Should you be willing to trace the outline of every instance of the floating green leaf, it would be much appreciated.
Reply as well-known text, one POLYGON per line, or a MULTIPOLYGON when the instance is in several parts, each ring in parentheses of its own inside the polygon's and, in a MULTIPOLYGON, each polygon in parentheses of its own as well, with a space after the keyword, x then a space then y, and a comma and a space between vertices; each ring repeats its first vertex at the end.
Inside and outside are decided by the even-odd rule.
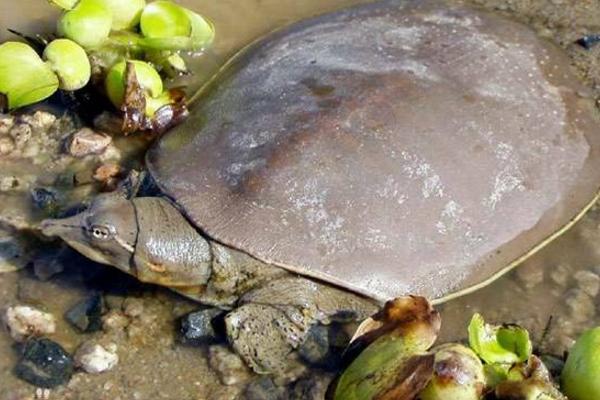
POLYGON ((507 325, 497 326, 486 324, 483 318, 480 314, 474 314, 468 328, 470 346, 478 355, 482 359, 489 364, 504 364, 511 365, 520 362, 526 361, 532 353, 532 345, 527 330, 515 325, 507 325))
POLYGON ((68 11, 62 15, 58 22, 57 28, 59 35, 63 36, 76 42, 86 48, 92 48, 100 46, 108 37, 111 29, 112 21, 112 12, 104 4, 104 0, 81 0, 72 10, 68 11))
POLYGON ((167 38, 180 36, 187 37, 191 35, 191 23, 188 16, 184 8, 170 1, 162 0, 158 0, 145 7, 142 13, 140 23, 140 28, 143 35, 148 38, 167 38))
POLYGON ((88 82, 91 76, 91 68, 89 60, 85 50, 76 43, 68 39, 58 39, 51 42, 44 51, 43 56, 47 63, 58 76, 60 83, 60 89, 71 91, 77 90, 83 88, 88 82))
POLYGON ((57 77, 48 66, 31 47, 23 43, 15 42, 6 42, 0 46, 0 92, 7 97, 9 110, 36 103, 45 99, 50 96, 58 89, 59 81, 57 77))
POLYGON ((161 50, 169 50, 173 51, 177 50, 196 51, 201 50, 209 46, 214 39, 215 34, 214 25, 200 15, 169 1, 161 0, 150 4, 143 11, 140 24, 141 31, 144 37, 140 44, 148 49, 161 50))
POLYGON ((146 5, 146 0, 102 0, 103 5, 112 12, 112 30, 124 30, 131 29, 140 23, 141 15, 146 5))
POLYGON ((578 338, 575 344, 570 350, 565 366, 562 372, 561 379, 562 387, 566 395, 572 400, 596 400, 600 399, 600 327, 596 327, 585 332, 578 338))

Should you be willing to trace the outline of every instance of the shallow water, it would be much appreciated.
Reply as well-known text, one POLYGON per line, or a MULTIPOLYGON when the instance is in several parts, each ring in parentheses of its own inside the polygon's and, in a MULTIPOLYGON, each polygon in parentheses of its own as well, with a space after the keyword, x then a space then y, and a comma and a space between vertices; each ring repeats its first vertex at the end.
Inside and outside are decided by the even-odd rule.
MULTIPOLYGON (((57 333, 52 337, 70 351, 89 338, 117 343, 121 361, 113 371, 100 375, 76 374, 68 386, 51 391, 50 398, 97 399, 182 399, 235 398, 237 389, 223 386, 207 365, 205 349, 177 344, 174 329, 176 318, 198 306, 166 290, 140 285, 111 269, 94 265, 70 253, 68 269, 45 283, 37 279, 29 268, 17 273, 0 274, 0 306, 26 302, 53 313, 58 319, 57 333), (127 326, 107 333, 79 334, 61 318, 67 309, 94 290, 105 290, 111 286, 107 297, 110 311, 126 317, 127 326), (143 312, 136 315, 128 311, 127 300, 132 298, 142 304, 143 312)), ((594 289, 600 269, 600 211, 594 209, 570 231, 517 269, 486 288, 440 307, 443 317, 442 341, 465 339, 466 325, 473 312, 480 311, 487 319, 498 322, 518 322, 531 329, 537 347, 545 352, 561 354, 579 332, 600 322, 597 310, 600 299, 594 289)), ((362 0, 236 0, 204 1, 188 0, 182 2, 215 21, 218 38, 207 65, 217 65, 242 46, 274 28, 319 13, 366 1, 362 0)), ((509 15, 531 25, 542 35, 565 47, 593 96, 598 97, 600 80, 599 49, 584 51, 571 43, 583 34, 600 30, 600 3, 571 0, 474 0, 468 1, 509 15)), ((27 33, 52 28, 47 18, 54 10, 43 0, 24 0, 13 2, 0 0, 0 41, 9 38, 3 28, 12 27, 27 33), (23 15, 33 19, 22 25, 23 15)), ((15 378, 11 371, 17 357, 12 340, 4 331, 0 331, 0 399, 32 399, 36 389, 15 378)), ((6 203, 2 202, 1 213, 7 213, 6 203)))

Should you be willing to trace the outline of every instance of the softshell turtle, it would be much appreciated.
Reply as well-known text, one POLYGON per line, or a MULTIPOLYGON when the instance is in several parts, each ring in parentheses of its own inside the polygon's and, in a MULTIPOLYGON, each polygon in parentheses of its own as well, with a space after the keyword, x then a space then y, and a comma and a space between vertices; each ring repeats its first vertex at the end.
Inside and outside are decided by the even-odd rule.
POLYGON ((99 197, 87 211, 68 219, 47 221, 42 225, 46 234, 57 235, 94 260, 115 266, 145 281, 165 285, 198 300, 231 310, 225 320, 231 346, 258 372, 281 372, 311 325, 342 316, 365 317, 380 301, 411 292, 441 301, 486 284, 527 257, 570 226, 596 199, 600 177, 598 119, 592 102, 581 93, 566 56, 525 26, 485 12, 431 1, 389 0, 348 9, 308 20, 272 34, 243 50, 200 92, 189 121, 163 136, 147 155, 147 167, 165 196, 124 199, 108 196, 99 197))

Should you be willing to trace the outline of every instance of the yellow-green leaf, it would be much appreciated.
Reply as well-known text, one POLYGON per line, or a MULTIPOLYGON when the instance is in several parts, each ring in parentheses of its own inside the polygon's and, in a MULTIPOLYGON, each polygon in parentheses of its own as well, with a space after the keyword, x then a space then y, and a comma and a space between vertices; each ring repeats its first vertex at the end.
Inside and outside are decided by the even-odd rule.
POLYGON ((58 78, 51 69, 39 56, 31 47, 26 44, 18 42, 6 42, 0 46, 0 93, 6 95, 9 109, 13 109, 36 103, 45 99, 53 94, 58 89, 59 83, 58 78))

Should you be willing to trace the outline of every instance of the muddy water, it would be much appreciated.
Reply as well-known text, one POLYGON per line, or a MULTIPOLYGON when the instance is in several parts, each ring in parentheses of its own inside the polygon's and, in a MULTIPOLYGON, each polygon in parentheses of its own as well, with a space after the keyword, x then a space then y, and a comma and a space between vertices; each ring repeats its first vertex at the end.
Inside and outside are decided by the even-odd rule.
MULTIPOLYGON (((90 339, 117 344, 120 363, 111 371, 98 376, 78 372, 67 386, 51 390, 50 399, 205 399, 236 398, 239 389, 221 384, 218 376, 208 366, 206 348, 183 346, 177 342, 174 329, 176 318, 198 306, 162 289, 141 285, 111 269, 93 264, 65 249, 66 270, 47 281, 39 280, 29 268, 16 273, 0 274, 0 306, 24 302, 35 305, 54 314, 58 320, 57 333, 51 337, 72 352, 82 342, 90 339), (73 305, 98 289, 104 292, 113 325, 99 333, 83 334, 77 332, 60 317, 73 305)), ((440 307, 444 318, 442 340, 461 340, 465 338, 465 327, 472 313, 479 311, 489 320, 520 323, 531 329, 537 347, 546 352, 560 354, 580 331, 600 322, 598 287, 600 283, 600 211, 595 208, 569 232, 516 270, 484 289, 440 307)), ((480 5, 529 24, 543 36, 565 48, 590 91, 589 96, 600 97, 600 47, 587 52, 572 43, 584 33, 600 32, 600 6, 597 2, 572 0, 473 0, 461 2, 480 5)), ((357 0, 237 0, 204 1, 188 0, 183 3, 208 16, 215 22, 218 38, 206 67, 208 71, 246 43, 279 26, 313 15, 365 1, 357 0)), ((0 4, 0 41, 8 38, 3 28, 12 27, 28 33, 53 28, 47 19, 54 11, 44 0, 21 0, 17 2, 2 0, 0 4)), ((0 331, 0 399, 34 399, 36 389, 15 378, 11 371, 17 357, 13 342, 4 331, 0 331)), ((0 209, 3 214, 8 212, 7 203, 1 202, 0 209)))

